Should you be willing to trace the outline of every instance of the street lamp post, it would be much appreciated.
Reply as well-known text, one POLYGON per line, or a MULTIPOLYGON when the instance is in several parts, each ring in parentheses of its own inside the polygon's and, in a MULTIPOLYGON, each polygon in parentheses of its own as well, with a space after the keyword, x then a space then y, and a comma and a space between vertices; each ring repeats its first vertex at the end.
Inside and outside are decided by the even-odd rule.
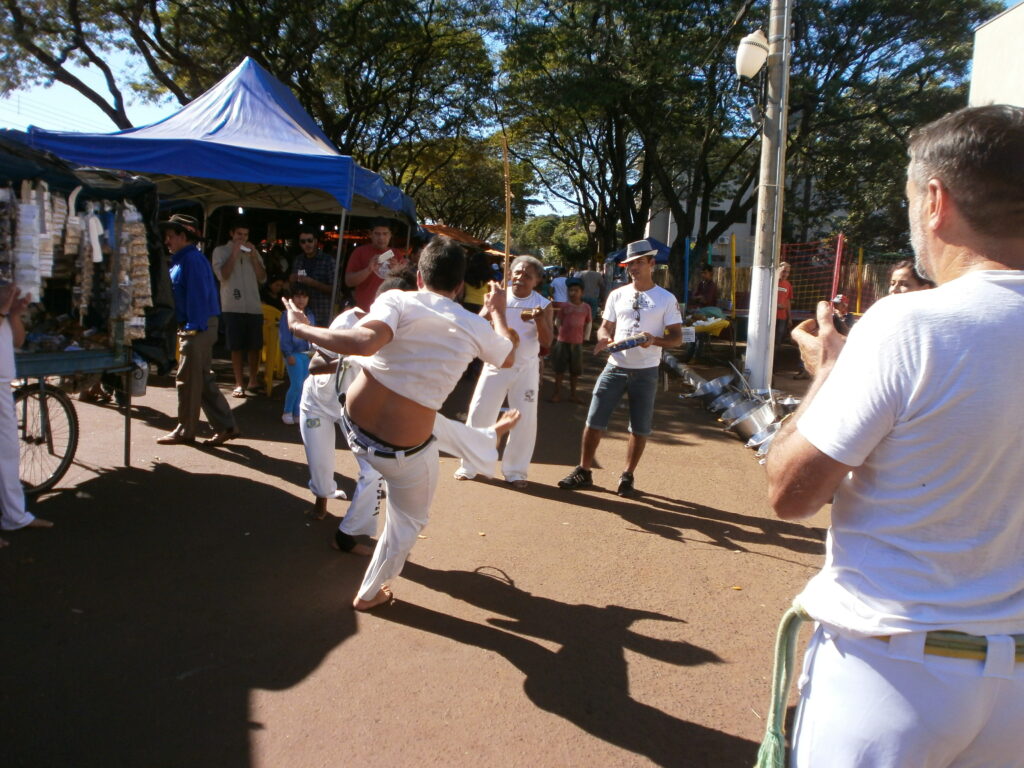
POLYGON ((601 238, 596 235, 598 227, 596 221, 591 220, 588 225, 588 230, 594 240, 596 248, 596 255, 594 260, 595 268, 600 271, 603 271, 603 262, 602 243, 601 238))
POLYGON ((772 0, 768 39, 759 31, 744 38, 737 52, 736 65, 740 77, 753 77, 767 62, 767 95, 763 127, 757 213, 757 225, 752 275, 745 374, 753 388, 771 388, 777 297, 776 271, 781 243, 781 226, 784 194, 790 43, 789 37, 792 0, 772 0))

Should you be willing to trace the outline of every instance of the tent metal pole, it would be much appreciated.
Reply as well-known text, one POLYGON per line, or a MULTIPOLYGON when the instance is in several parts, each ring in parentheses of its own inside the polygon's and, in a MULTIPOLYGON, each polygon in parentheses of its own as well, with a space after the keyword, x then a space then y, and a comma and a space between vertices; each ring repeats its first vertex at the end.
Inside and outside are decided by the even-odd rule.
MULTIPOLYGON (((339 274, 343 249, 347 210, 343 208, 341 215, 339 227, 339 234, 336 252, 336 258, 334 274, 334 279, 332 285, 331 303, 332 313, 338 296, 338 290, 339 274)), ((333 317, 326 322, 328 326, 333 317)))

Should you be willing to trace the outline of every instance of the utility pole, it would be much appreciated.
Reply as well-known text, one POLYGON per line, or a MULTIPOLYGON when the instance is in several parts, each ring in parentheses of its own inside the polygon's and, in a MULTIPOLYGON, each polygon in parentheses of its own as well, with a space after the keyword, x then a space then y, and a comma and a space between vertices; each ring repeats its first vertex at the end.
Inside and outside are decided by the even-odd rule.
POLYGON ((762 144, 757 213, 757 226, 752 276, 745 373, 752 388, 770 388, 773 369, 777 298, 777 269, 779 258, 784 193, 790 54, 791 0, 772 0, 769 30, 769 52, 767 62, 767 99, 762 144))

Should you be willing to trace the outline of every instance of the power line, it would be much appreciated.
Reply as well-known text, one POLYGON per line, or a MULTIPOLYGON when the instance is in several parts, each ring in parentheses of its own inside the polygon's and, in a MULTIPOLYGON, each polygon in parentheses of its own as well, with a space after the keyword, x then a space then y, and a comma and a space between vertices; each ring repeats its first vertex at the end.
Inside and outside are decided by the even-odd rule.
POLYGON ((117 129, 113 124, 100 119, 73 113, 80 111, 77 107, 73 110, 66 111, 53 107, 43 99, 27 94, 9 91, 4 98, 0 98, 0 121, 20 129, 29 123, 39 124, 42 128, 52 126, 60 130, 78 130, 104 132, 117 129))

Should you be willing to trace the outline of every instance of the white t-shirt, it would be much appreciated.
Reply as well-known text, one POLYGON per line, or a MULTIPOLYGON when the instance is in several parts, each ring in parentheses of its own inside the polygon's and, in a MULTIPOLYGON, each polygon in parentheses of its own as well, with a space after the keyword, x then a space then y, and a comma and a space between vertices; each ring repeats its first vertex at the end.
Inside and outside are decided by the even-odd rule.
POLYGON ((556 302, 568 302, 567 276, 560 276, 553 279, 551 284, 552 296, 552 300, 556 302))
POLYGON ((251 259, 256 259, 262 265, 262 260, 258 252, 240 253, 229 278, 224 280, 222 274, 222 268, 230 256, 232 245, 229 243, 216 247, 213 251, 211 259, 213 269, 220 284, 221 311, 226 312, 262 315, 262 306, 259 291, 259 285, 251 259))
POLYGON ((526 298, 517 298, 509 288, 506 295, 506 324, 519 335, 520 342, 516 350, 514 366, 517 368, 525 364, 535 362, 539 355, 540 347, 536 321, 522 321, 521 312, 525 309, 546 308, 551 302, 533 290, 526 298))
POLYGON ((870 635, 942 629, 981 634, 1024 633, 1024 409, 1017 400, 1024 374, 1024 271, 980 271, 967 274, 936 289, 886 297, 873 306, 854 327, 833 371, 797 425, 799 432, 825 455, 856 468, 842 482, 834 498, 825 565, 797 599, 816 620, 856 633, 870 635))
MULTIPOLYGON (((341 407, 338 395, 346 390, 355 377, 358 367, 349 363, 345 357, 339 361, 339 367, 333 373, 309 374, 304 384, 300 402, 302 412, 311 413, 315 410, 318 414, 337 420, 340 416, 341 407), (342 375, 342 382, 338 382, 338 375, 342 375)), ((365 313, 354 307, 338 315, 329 326, 330 331, 353 328, 365 313)), ((328 360, 342 358, 337 353, 318 347, 315 348, 328 360)))
MULTIPOLYGON (((630 284, 612 291, 607 298, 602 320, 615 323, 614 342, 643 332, 647 332, 660 339, 668 326, 683 323, 676 299, 672 293, 656 285, 646 291, 638 291, 630 284)), ((660 365, 662 348, 653 344, 647 348, 638 347, 609 354, 612 364, 622 368, 639 369, 654 367, 660 365)))
POLYGON ((500 366, 511 352, 512 342, 496 333, 485 319, 468 311, 452 300, 426 290, 415 292, 391 290, 380 295, 373 303, 368 314, 360 321, 360 325, 373 320, 385 322, 394 332, 394 339, 371 357, 350 358, 359 364, 379 382, 389 389, 426 407, 438 410, 461 376, 469 362, 477 356, 487 363, 500 366))

